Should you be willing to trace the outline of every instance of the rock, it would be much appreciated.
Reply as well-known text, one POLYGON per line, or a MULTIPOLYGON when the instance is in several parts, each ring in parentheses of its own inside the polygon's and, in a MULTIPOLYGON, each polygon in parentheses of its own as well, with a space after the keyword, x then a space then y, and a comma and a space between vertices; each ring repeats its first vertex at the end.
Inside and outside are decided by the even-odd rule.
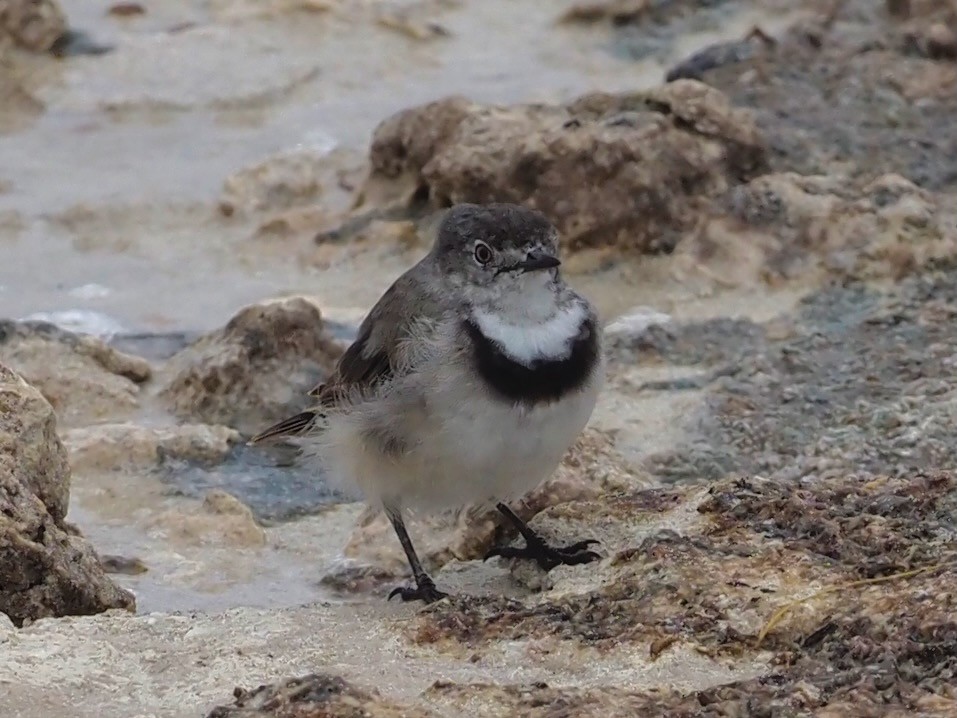
POLYGON ((333 369, 344 347, 326 330, 319 307, 303 296, 273 300, 246 307, 236 314, 223 329, 209 333, 170 359, 166 372, 169 377, 160 395, 175 414, 181 418, 231 426, 242 432, 252 434, 287 415, 305 408, 309 401, 308 392, 333 369))
POLYGON ((701 230, 678 250, 689 267, 706 267, 705 271, 726 286, 747 285, 757 282, 830 275, 859 279, 899 278, 957 253, 957 213, 953 199, 924 190, 899 175, 888 174, 866 183, 849 181, 839 176, 804 176, 792 173, 765 175, 735 188, 730 194, 723 214, 703 222, 701 230))
POLYGON ((651 327, 668 325, 673 320, 670 316, 649 307, 642 307, 634 308, 622 314, 604 328, 606 340, 612 344, 620 342, 633 343, 640 340, 651 327))
POLYGON ((911 10, 911 5, 910 0, 885 0, 885 6, 889 14, 896 18, 906 19, 910 16, 911 10))
POLYGON ((220 211, 226 216, 259 212, 266 210, 282 210, 313 201, 318 196, 322 189, 319 177, 322 171, 325 153, 312 150, 303 150, 272 157, 252 166, 243 169, 227 178, 219 202, 220 211))
POLYGON ((379 26, 397 33, 414 41, 428 41, 451 36, 451 31, 444 25, 436 21, 433 17, 437 10, 434 3, 415 3, 401 8, 388 8, 377 13, 376 22, 379 26))
POLYGON ((117 555, 107 555, 105 554, 100 556, 100 563, 106 573, 114 574, 135 575, 139 575, 147 572, 148 568, 143 561, 135 557, 128 557, 117 555))
POLYGON ((96 56, 105 55, 115 49, 114 45, 104 43, 84 32, 75 30, 69 30, 56 41, 51 49, 51 53, 57 58, 66 58, 84 56, 96 56))
POLYGON ((14 372, 0 364, 0 447, 6 461, 5 471, 19 477, 24 483, 24 489, 33 494, 40 500, 55 522, 61 522, 67 513, 69 502, 69 469, 66 453, 56 433, 56 417, 49 404, 38 391, 14 372))
POLYGON ((957 60, 957 33, 943 21, 930 24, 922 23, 904 35, 904 45, 905 51, 913 51, 932 60, 957 60))
POLYGON ((151 377, 151 367, 145 360, 117 351, 99 339, 66 331, 44 322, 18 322, 0 319, 0 360, 8 364, 39 390, 55 409, 61 425, 72 426, 91 423, 129 414, 139 406, 140 385, 151 377))
POLYGON ((736 107, 752 109, 754 121, 767 141, 769 163, 775 173, 795 172, 807 176, 842 174, 863 183, 885 174, 899 174, 923 189, 938 191, 957 191, 957 136, 949 131, 957 106, 957 64, 946 58, 952 47, 951 36, 943 31, 954 28, 951 3, 906 2, 911 21, 903 22, 889 13, 874 13, 874 4, 865 0, 851 0, 835 5, 823 3, 812 15, 776 37, 773 46, 699 73, 704 82, 724 92, 736 107))
POLYGON ((140 4, 136 2, 119 2, 111 5, 106 11, 108 15, 120 18, 127 18, 139 16, 146 14, 146 9, 140 4))
POLYGON ((743 39, 718 43, 706 47, 679 63, 667 72, 665 81, 670 82, 682 79, 693 79, 700 80, 705 72, 765 55, 774 48, 776 41, 758 28, 754 28, 743 39))
POLYGON ((328 212, 316 207, 301 207, 269 214, 256 229, 253 235, 254 239, 263 240, 285 239, 290 237, 315 235, 315 229, 328 221, 328 212))
POLYGON ((28 50, 36 52, 46 52, 52 49, 54 45, 67 31, 67 22, 64 14, 56 0, 0 0, 0 41, 6 34, 18 45, 28 50))
POLYGON ((372 178, 397 180, 407 175, 416 183, 423 167, 451 141, 461 124, 477 107, 463 96, 451 96, 419 107, 397 113, 381 122, 372 138, 369 157, 373 171, 372 178))
POLYGON ((218 706, 208 713, 207 718, 360 718, 429 718, 433 713, 403 705, 381 698, 376 691, 366 691, 358 688, 340 677, 328 674, 310 674, 285 680, 271 685, 263 685, 251 691, 238 688, 234 691, 235 701, 232 706, 218 706))
MULTIPOLYGON (((627 485, 634 481, 634 470, 616 453, 610 434, 592 429, 585 432, 572 447, 552 478, 511 506, 525 521, 550 506, 594 496, 613 487, 627 485)), ((493 545, 517 535, 497 510, 483 511, 467 507, 453 514, 418 518, 410 512, 407 523, 419 556, 425 566, 434 571, 455 559, 462 561, 482 558, 493 545)), ((367 509, 359 519, 358 524, 343 551, 346 560, 322 580, 327 585, 346 589, 351 585, 366 591, 372 583, 406 576, 409 571, 405 555, 394 534, 393 528, 384 514, 367 509)))
POLYGON ((192 511, 176 509, 163 512, 150 522, 151 529, 161 531, 170 543, 194 545, 222 545, 240 548, 254 548, 263 546, 266 541, 266 534, 253 515, 251 509, 234 496, 222 490, 211 490, 207 495, 201 506, 192 511))
POLYGON ((218 20, 228 23, 233 23, 262 18, 271 19, 286 13, 323 13, 332 9, 334 5, 334 0, 270 0, 263 2, 256 0, 211 0, 210 5, 211 15, 218 20))
POLYGON ((97 613, 112 608, 134 609, 135 603, 132 595, 116 586, 105 574, 92 547, 63 521, 69 494, 69 470, 65 460, 65 452, 55 433, 55 417, 53 411, 36 390, 8 368, 0 365, 0 612, 7 614, 17 626, 42 617, 97 613))
POLYGON ((596 0, 589 2, 576 2, 560 16, 559 21, 563 23, 594 23, 602 21, 609 21, 615 24, 626 23, 650 8, 650 4, 645 0, 596 0))
POLYGON ((362 196, 369 202, 407 201, 414 204, 425 201, 438 208, 461 202, 507 201, 525 204, 546 213, 557 225, 568 248, 612 246, 628 252, 669 251, 682 233, 694 225, 696 213, 729 188, 758 174, 764 165, 765 145, 748 114, 731 106, 724 94, 693 80, 681 80, 643 93, 586 95, 563 107, 538 105, 503 107, 478 106, 456 97, 404 111, 382 123, 375 132, 370 153, 371 173, 362 196))
POLYGON ((241 438, 238 432, 227 427, 190 424, 167 427, 146 427, 124 422, 124 424, 105 424, 68 430, 63 434, 63 442, 69 452, 70 464, 74 473, 126 470, 150 470, 171 459, 209 464, 222 461, 231 449, 241 438))

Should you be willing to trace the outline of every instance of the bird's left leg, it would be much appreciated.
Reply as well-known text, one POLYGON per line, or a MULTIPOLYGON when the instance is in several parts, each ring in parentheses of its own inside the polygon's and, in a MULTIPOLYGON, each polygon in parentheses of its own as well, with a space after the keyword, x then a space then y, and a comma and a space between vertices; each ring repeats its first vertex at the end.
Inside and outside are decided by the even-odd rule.
POLYGON ((584 540, 565 547, 552 548, 533 530, 505 504, 499 502, 496 507, 513 525, 525 539, 526 545, 520 548, 508 546, 493 547, 486 555, 485 559, 497 556, 508 558, 521 558, 535 560, 542 569, 548 571, 558 565, 577 565, 591 562, 601 558, 598 554, 588 549, 589 546, 600 543, 595 540, 584 540))

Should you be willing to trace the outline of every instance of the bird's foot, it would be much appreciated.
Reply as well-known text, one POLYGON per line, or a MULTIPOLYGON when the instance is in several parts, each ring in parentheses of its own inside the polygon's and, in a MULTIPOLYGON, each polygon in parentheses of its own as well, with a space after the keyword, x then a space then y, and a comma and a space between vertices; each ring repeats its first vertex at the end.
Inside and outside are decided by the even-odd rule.
POLYGON ((543 540, 539 539, 526 542, 526 546, 522 547, 502 546, 492 548, 485 556, 485 560, 495 556, 506 558, 529 559, 534 560, 543 570, 548 571, 559 565, 576 565, 588 563, 600 559, 598 554, 588 549, 589 546, 601 543, 596 540, 584 540, 567 546, 554 548, 547 545, 543 540))
POLYGON ((427 604, 431 604, 448 596, 448 594, 438 590, 431 579, 427 576, 422 579, 418 580, 415 587, 398 587, 392 590, 389 595, 387 600, 391 600, 396 595, 400 596, 402 601, 406 602, 420 600, 427 604))

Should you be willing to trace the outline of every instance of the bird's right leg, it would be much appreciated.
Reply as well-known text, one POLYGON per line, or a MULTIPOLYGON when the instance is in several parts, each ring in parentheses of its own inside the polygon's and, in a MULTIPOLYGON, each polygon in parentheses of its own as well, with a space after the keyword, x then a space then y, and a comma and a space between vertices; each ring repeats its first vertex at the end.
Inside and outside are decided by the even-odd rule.
POLYGON ((409 562, 416 585, 415 587, 397 587, 389 594, 388 601, 398 594, 405 601, 421 600, 428 604, 439 600, 449 595, 437 589, 433 581, 422 567, 405 526, 399 509, 387 508, 386 512, 392 524, 409 562))

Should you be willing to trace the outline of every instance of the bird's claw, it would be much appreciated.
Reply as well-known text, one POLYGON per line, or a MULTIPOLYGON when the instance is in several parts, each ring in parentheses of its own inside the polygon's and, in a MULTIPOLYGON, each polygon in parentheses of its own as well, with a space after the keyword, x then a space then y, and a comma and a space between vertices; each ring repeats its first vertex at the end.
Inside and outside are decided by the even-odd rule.
POLYGON ((534 560, 543 570, 548 571, 559 565, 577 565, 589 563, 601 558, 595 551, 587 550, 589 546, 599 544, 598 540, 588 539, 563 547, 553 548, 542 542, 532 542, 523 547, 501 546, 492 548, 485 556, 484 560, 497 556, 504 558, 525 559, 534 560))
POLYGON ((431 581, 423 581, 412 587, 403 586, 393 589, 390 593, 387 600, 391 601, 396 595, 400 596, 402 601, 406 602, 420 600, 427 604, 431 604, 448 596, 445 592, 439 591, 431 581))

